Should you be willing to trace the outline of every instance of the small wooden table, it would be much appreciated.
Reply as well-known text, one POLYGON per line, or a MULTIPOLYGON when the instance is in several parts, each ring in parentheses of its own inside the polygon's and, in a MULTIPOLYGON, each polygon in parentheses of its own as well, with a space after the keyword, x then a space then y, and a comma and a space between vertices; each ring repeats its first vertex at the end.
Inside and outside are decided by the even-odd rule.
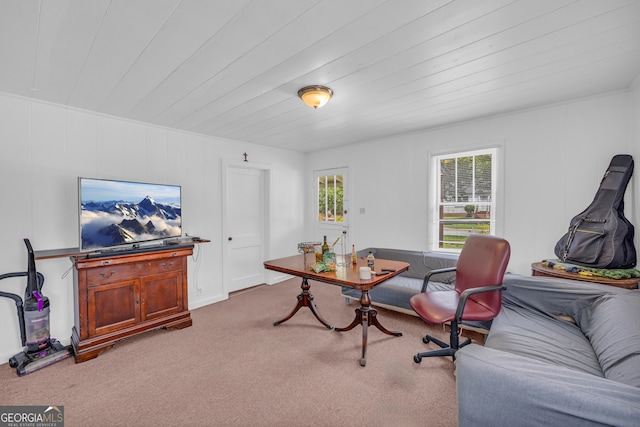
POLYGON ((580 274, 560 270, 545 266, 541 262, 531 263, 532 275, 535 276, 544 276, 589 282, 608 285, 628 289, 637 289, 640 282, 640 278, 622 279, 608 279, 608 278, 592 276, 593 277, 578 275, 580 274))
POLYGON ((275 327, 293 317, 301 307, 308 307, 314 315, 325 327, 339 332, 351 330, 359 324, 362 325, 362 356, 360 360, 360 366, 366 366, 367 332, 368 326, 374 326, 384 333, 393 336, 402 336, 402 332, 392 332, 383 327, 377 319, 377 310, 371 306, 369 291, 376 286, 393 277, 409 269, 409 264, 405 262, 376 259, 375 264, 375 271, 380 272, 384 269, 394 270, 384 275, 372 275, 371 280, 364 280, 359 278, 359 268, 368 265, 364 259, 358 259, 357 264, 346 267, 338 267, 337 271, 316 273, 305 263, 303 254, 264 262, 265 269, 281 272, 302 278, 301 293, 297 296, 298 302, 288 316, 273 323, 275 327), (310 291, 309 279, 316 281, 340 286, 345 285, 361 291, 360 306, 355 311, 355 318, 349 325, 343 328, 335 328, 322 317, 318 311, 310 291))

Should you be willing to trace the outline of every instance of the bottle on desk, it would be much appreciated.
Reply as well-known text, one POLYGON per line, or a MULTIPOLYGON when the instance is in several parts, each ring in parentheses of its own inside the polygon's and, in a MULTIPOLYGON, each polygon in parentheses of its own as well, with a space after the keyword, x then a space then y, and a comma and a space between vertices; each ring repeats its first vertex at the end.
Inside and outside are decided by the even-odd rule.
POLYGON ((367 258, 367 263, 368 267, 372 270, 374 269, 375 259, 371 251, 369 251, 367 258))
POLYGON ((329 247, 327 243, 327 237, 325 234, 324 239, 324 241, 322 247, 322 253, 323 255, 329 252, 329 247))
POLYGON ((357 264, 357 256, 355 248, 355 247, 354 243, 352 246, 351 261, 354 266, 357 264))

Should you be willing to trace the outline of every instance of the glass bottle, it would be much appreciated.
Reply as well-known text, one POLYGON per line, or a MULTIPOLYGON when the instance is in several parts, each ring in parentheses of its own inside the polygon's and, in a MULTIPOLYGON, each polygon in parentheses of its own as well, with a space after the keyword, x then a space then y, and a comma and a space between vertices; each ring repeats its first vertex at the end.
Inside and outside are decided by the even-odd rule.
POLYGON ((371 251, 369 251, 369 253, 367 257, 367 264, 372 270, 374 269, 375 259, 371 251))
POLYGON ((352 246, 351 261, 353 265, 356 265, 357 263, 357 256, 355 248, 355 247, 354 243, 352 246))
POLYGON ((327 237, 325 234, 324 239, 324 241, 322 247, 322 253, 325 254, 329 252, 329 247, 327 243, 327 237))

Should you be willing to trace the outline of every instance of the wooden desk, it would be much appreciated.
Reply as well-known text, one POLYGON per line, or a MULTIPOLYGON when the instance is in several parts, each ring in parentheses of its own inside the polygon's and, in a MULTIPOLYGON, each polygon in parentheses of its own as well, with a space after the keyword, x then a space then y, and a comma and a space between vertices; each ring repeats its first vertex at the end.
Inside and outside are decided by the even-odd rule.
POLYGON ((366 260, 359 258, 356 265, 345 267, 340 267, 334 272, 315 273, 305 264, 303 254, 264 262, 265 269, 281 272, 302 278, 301 293, 297 296, 298 302, 288 316, 274 323, 274 327, 292 318, 301 307, 308 307, 314 315, 325 327, 339 332, 348 331, 355 328, 358 324, 362 325, 362 356, 360 360, 360 366, 366 366, 367 332, 369 326, 374 326, 387 335, 402 336, 402 332, 392 332, 383 327, 377 319, 377 310, 371 306, 369 291, 376 286, 393 277, 409 269, 409 264, 405 262, 376 259, 375 264, 375 271, 379 272, 383 269, 391 269, 396 270, 384 275, 372 275, 371 280, 364 280, 359 278, 359 268, 367 265, 366 260), (310 291, 309 279, 338 286, 345 285, 361 291, 360 306, 356 310, 355 318, 349 325, 343 328, 335 328, 322 317, 318 311, 310 291))
POLYGON ((588 282, 608 285, 628 289, 637 289, 640 282, 640 278, 622 279, 608 279, 603 277, 587 276, 583 276, 576 273, 568 272, 544 266, 541 262, 531 263, 532 275, 535 276, 539 276, 554 277, 588 282))

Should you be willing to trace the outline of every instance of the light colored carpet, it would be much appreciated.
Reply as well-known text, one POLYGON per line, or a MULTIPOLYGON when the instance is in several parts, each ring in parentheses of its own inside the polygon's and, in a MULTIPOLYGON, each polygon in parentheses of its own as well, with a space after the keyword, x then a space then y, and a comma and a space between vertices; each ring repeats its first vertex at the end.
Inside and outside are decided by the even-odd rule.
MULTIPOLYGON (((379 309, 378 318, 387 329, 404 332, 402 337, 389 336, 369 327, 367 366, 359 365, 362 338, 361 327, 345 332, 330 331, 320 324, 306 307, 290 320, 274 328, 273 322, 286 316, 294 306, 301 279, 293 279, 273 286, 260 286, 234 295, 228 300, 192 311, 193 326, 182 330, 157 330, 124 340, 95 359, 77 364, 70 358, 21 378, 6 364, 0 366, 0 405, 64 405, 66 426, 438 426, 456 426, 456 412, 454 366, 451 358, 426 358, 418 365, 411 360, 414 354, 429 347, 420 340, 427 331, 447 341, 449 335, 439 326, 430 327, 414 316, 379 309)), ((353 320, 355 305, 346 305, 338 287, 312 282, 311 290, 321 314, 334 326, 343 327, 353 320)))

